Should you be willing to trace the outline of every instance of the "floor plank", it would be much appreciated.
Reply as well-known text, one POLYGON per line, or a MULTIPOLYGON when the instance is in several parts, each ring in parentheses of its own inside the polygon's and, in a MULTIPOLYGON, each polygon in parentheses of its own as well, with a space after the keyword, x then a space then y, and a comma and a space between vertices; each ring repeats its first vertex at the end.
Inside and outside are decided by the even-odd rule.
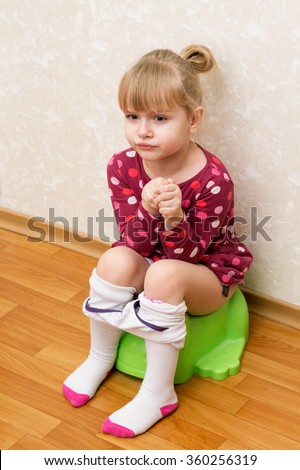
POLYGON ((300 393, 300 372, 292 367, 278 363, 268 358, 261 355, 257 355, 251 352, 249 352, 247 347, 242 359, 242 368, 247 373, 272 382, 289 390, 293 390, 298 393, 300 393))
POLYGON ((294 414, 292 415, 288 412, 279 409, 275 406, 268 405, 253 399, 250 399, 245 406, 235 415, 244 420, 262 427, 266 429, 271 430, 276 433, 294 440, 296 436, 300 436, 300 416, 294 414))
POLYGON ((17 263, 14 261, 7 262, 7 258, 0 255, 0 264, 5 265, 5 270, 3 269, 1 273, 1 277, 7 280, 13 281, 22 286, 24 286, 35 292, 41 293, 59 300, 66 301, 68 300, 78 293, 82 289, 78 286, 74 285, 70 282, 63 280, 58 276, 53 275, 52 273, 46 274, 42 269, 30 268, 26 265, 17 263))
POLYGON ((60 422, 59 420, 48 414, 40 412, 34 408, 0 393, 1 406, 0 411, 0 419, 8 424, 13 424, 16 428, 30 433, 37 437, 42 438, 50 431, 57 426, 60 422))
MULTIPOLYGON (((274 406, 280 410, 286 411, 290 416, 293 414, 300 416, 300 401, 299 392, 294 391, 252 375, 249 374, 235 389, 235 390, 264 404, 274 406)), ((276 415, 276 410, 274 414, 276 415)))
POLYGON ((19 441, 26 433, 27 432, 15 426, 9 422, 1 421, 0 422, 0 448, 3 449, 11 449, 15 443, 19 441))
MULTIPOLYGON (((293 439, 290 439, 269 429, 262 428, 259 423, 252 424, 246 420, 220 411, 206 405, 203 405, 195 400, 183 396, 180 405, 176 411, 176 416, 189 422, 197 426, 203 427, 209 431, 225 437, 242 445, 247 450, 249 444, 251 448, 260 449, 299 449, 299 442, 293 439)), ((295 439, 298 437, 294 436, 295 439)))
POLYGON ((59 447, 57 447, 49 443, 44 439, 40 439, 30 435, 31 434, 26 434, 26 435, 15 442, 15 444, 10 447, 10 450, 63 450, 59 447))
POLYGON ((91 433, 78 428, 72 424, 72 426, 66 423, 61 423, 58 427, 53 430, 53 432, 49 432, 45 439, 46 442, 56 446, 62 445, 59 443, 63 442, 66 447, 71 450, 74 449, 80 449, 91 450, 96 449, 117 450, 121 448, 119 446, 102 439, 102 436, 91 435, 91 433))
POLYGON ((203 403, 230 414, 236 414, 239 409, 249 400, 245 395, 240 394, 236 391, 225 389, 218 385, 218 381, 212 382, 205 381, 198 376, 194 376, 187 382, 176 387, 178 394, 186 396, 203 403))
POLYGON ((90 272, 89 266, 85 268, 83 263, 79 266, 73 264, 71 268, 64 260, 54 256, 48 257, 43 254, 37 253, 32 257, 32 253, 23 246, 9 245, 9 247, 3 249, 1 253, 3 258, 9 260, 14 259, 15 262, 30 269, 36 270, 40 273, 47 275, 52 274, 57 279, 63 281, 68 278, 68 283, 71 283, 80 288, 75 290, 75 294, 79 290, 81 290, 84 285, 88 285, 88 280, 90 272))

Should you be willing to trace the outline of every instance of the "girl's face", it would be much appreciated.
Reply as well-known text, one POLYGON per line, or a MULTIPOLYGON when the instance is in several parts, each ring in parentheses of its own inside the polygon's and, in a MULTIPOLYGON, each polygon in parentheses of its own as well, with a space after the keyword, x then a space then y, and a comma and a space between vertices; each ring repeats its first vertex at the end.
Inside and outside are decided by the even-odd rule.
POLYGON ((181 151, 185 151, 190 140, 191 134, 196 132, 202 112, 200 107, 191 118, 183 107, 178 107, 174 109, 156 112, 136 112, 132 110, 125 111, 125 134, 128 142, 133 149, 144 159, 150 161, 157 161, 175 155, 179 155, 181 151))

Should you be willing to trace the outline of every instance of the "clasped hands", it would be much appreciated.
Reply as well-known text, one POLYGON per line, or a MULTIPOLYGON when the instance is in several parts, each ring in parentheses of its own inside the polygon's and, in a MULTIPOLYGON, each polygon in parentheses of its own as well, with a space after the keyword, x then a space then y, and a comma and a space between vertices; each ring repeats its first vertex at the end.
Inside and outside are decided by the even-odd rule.
POLYGON ((182 194, 178 185, 170 178, 157 177, 146 184, 143 189, 142 194, 142 204, 145 210, 155 217, 161 215, 165 220, 165 226, 166 230, 170 230, 181 222, 184 214, 182 208, 182 194))

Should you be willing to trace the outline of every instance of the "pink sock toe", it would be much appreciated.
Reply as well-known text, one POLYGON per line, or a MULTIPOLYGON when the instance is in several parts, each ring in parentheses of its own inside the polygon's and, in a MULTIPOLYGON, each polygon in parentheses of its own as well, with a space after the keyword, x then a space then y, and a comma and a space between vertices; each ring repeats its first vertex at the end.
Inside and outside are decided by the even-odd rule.
POLYGON ((127 438, 134 437, 135 433, 130 429, 112 422, 108 416, 104 422, 102 427, 102 431, 105 433, 114 435, 118 437, 123 437, 127 438))
POLYGON ((75 407, 79 407, 85 405, 90 399, 89 395, 83 394, 79 394, 75 392, 68 387, 64 384, 63 384, 62 388, 65 398, 75 407))

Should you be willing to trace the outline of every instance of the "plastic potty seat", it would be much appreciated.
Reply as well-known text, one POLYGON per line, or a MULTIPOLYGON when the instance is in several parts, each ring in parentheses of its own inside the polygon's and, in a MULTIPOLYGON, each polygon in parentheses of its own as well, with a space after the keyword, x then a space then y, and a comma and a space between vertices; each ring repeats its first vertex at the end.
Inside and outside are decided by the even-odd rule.
MULTIPOLYGON (((224 306, 208 315, 194 316, 186 314, 186 321, 187 333, 184 347, 180 352, 174 380, 175 385, 185 382, 195 374, 205 377, 210 377, 217 380, 222 380, 239 372, 241 358, 248 339, 249 325, 249 317, 247 305, 244 294, 237 288, 232 297, 224 306)), ((136 377, 143 378, 146 370, 146 352, 144 339, 126 332, 121 337, 115 366, 118 370, 136 377)))

